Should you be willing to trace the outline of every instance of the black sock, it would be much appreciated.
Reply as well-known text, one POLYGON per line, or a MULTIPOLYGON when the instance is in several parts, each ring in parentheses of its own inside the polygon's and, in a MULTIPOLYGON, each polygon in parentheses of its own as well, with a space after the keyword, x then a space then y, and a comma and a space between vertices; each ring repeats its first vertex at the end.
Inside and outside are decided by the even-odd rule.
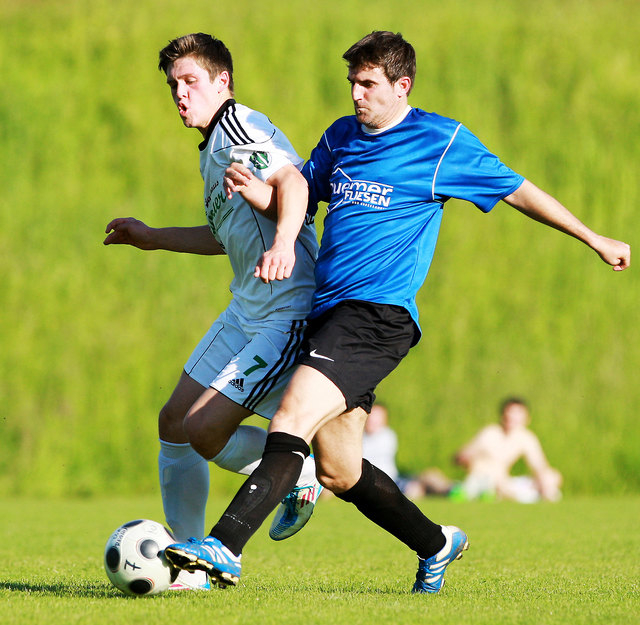
POLYGON ((445 539, 440 526, 430 520, 408 499, 404 496, 395 483, 388 475, 364 459, 361 479, 350 489, 336 496, 346 501, 353 503, 365 516, 397 538, 416 552, 420 558, 429 558, 445 546, 445 539))
POLYGON ((240 554, 244 546, 279 502, 293 489, 300 474, 304 460, 310 453, 309 447, 303 439, 281 432, 276 432, 268 435, 261 462, 237 493, 217 524, 212 529, 210 534, 219 540, 236 555, 240 554))

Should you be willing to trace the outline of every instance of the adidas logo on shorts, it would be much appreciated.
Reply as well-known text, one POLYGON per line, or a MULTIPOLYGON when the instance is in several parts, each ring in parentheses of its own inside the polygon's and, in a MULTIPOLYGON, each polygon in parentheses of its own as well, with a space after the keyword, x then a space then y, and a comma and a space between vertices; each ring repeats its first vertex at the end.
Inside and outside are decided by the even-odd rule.
POLYGON ((244 392, 244 386, 243 388, 244 379, 242 378, 238 378, 240 379, 236 379, 229 381, 229 384, 238 390, 242 392, 244 392))

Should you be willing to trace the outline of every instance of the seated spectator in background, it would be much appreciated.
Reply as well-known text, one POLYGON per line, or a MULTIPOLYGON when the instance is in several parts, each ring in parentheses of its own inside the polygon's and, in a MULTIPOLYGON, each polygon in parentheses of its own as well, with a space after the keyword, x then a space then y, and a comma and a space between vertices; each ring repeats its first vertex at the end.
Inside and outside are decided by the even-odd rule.
POLYGON ((561 497, 560 487, 562 482, 561 474, 550 466, 537 437, 528 427, 530 420, 528 407, 521 398, 507 398, 502 404, 500 423, 486 426, 467 444, 456 454, 455 461, 467 470, 467 476, 461 484, 455 487, 452 494, 465 499, 493 497, 527 503, 531 503, 539 500, 556 501, 561 497), (511 476, 510 472, 515 463, 522 458, 531 472, 531 476, 511 476))
POLYGON ((398 448, 398 442, 397 433, 388 425, 388 410, 383 404, 377 403, 372 406, 371 411, 365 423, 362 444, 364 458, 389 475, 397 483, 399 476, 399 471, 396 464, 396 456, 398 448))
POLYGON ((363 457, 392 478, 404 494, 410 499, 416 499, 427 494, 447 494, 454 484, 437 469, 427 469, 418 477, 414 478, 401 475, 396 464, 396 456, 398 448, 398 442, 397 433, 388 425, 388 409, 379 402, 373 405, 365 424, 362 443, 363 449, 363 457))

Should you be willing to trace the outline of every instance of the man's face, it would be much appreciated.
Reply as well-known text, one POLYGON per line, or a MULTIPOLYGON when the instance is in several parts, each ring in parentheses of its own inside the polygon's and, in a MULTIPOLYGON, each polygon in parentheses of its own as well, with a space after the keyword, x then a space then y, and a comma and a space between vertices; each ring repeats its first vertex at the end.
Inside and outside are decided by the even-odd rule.
POLYGON ((407 91, 410 86, 411 82, 408 78, 399 80, 391 84, 380 67, 363 67, 349 70, 348 80, 351 84, 351 94, 357 120, 369 128, 378 129, 385 127, 397 118, 407 105, 407 91))
POLYGON ((379 405, 373 405, 370 413, 365 423, 365 432, 369 434, 374 433, 387 425, 388 421, 387 413, 385 408, 379 405))
POLYGON ((204 135, 211 120, 220 106, 229 97, 220 74, 212 82, 207 70, 201 67, 193 57, 184 57, 178 59, 167 68, 167 83, 170 87, 172 96, 185 127, 198 128, 204 135))
POLYGON ((501 419, 503 429, 507 432, 526 427, 529 421, 529 416, 528 409, 523 405, 515 403, 511 403, 504 407, 501 419))

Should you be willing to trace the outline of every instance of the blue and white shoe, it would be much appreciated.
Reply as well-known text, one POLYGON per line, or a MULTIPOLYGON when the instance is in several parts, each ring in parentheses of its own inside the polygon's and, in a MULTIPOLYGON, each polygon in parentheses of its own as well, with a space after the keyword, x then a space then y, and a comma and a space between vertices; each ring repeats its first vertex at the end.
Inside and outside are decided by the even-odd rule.
POLYGON ((210 535, 201 540, 190 538, 184 543, 175 543, 166 547, 164 553, 166 558, 173 566, 190 572, 200 570, 206 572, 213 583, 218 585, 222 588, 238 583, 241 572, 241 555, 236 556, 217 539, 210 535))
POLYGON ((442 531, 446 540, 445 546, 436 554, 427 559, 419 559, 419 565, 412 593, 438 593, 444 584, 444 574, 447 566, 455 560, 459 559, 463 556, 463 551, 468 549, 469 545, 467 535, 461 530, 454 526, 442 526, 442 531))
POLYGON ((169 587, 169 591, 184 590, 194 590, 198 591, 203 590, 211 590, 211 585, 207 573, 204 571, 198 570, 191 572, 185 570, 181 570, 173 583, 169 587))
POLYGON ((269 537, 275 541, 283 540, 292 536, 300 530, 309 521, 321 492, 324 489, 316 479, 312 484, 307 486, 296 487, 284 498, 275 513, 269 532, 269 537))

